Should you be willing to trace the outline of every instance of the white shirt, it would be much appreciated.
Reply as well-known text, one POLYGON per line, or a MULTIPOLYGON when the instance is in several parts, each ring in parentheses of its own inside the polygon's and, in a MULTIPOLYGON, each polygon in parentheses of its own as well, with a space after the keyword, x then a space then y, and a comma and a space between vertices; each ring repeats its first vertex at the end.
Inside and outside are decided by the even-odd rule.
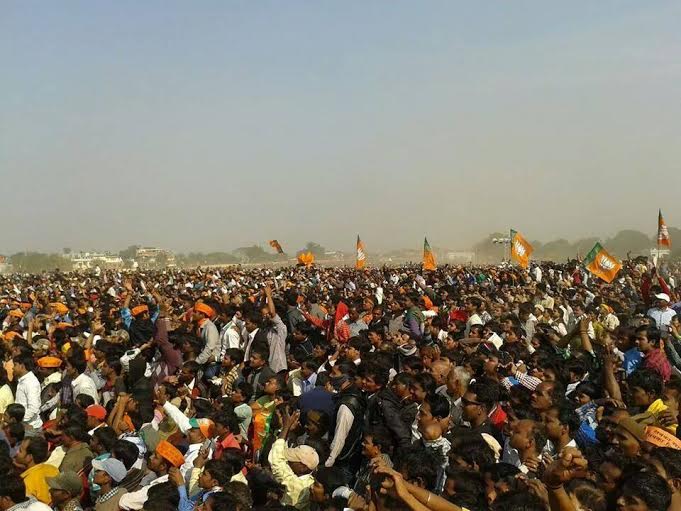
POLYGON ((129 510, 141 510, 146 502, 147 501, 149 488, 155 485, 163 483, 168 481, 168 475, 164 475, 152 481, 147 486, 143 486, 140 490, 124 494, 119 501, 119 505, 120 509, 128 511, 129 510))
POLYGON ((41 404, 41 393, 40 384, 37 378, 32 372, 28 372, 18 380, 16 392, 15 402, 24 406, 25 410, 24 421, 34 428, 37 429, 41 428, 43 423, 40 417, 39 412, 41 404))
POLYGON ((648 310, 647 315, 649 317, 655 321, 657 328, 664 331, 668 331, 672 318, 677 314, 674 310, 668 307, 666 309, 662 310, 656 307, 648 310))
POLYGON ((77 378, 72 381, 72 385, 74 394, 74 398, 80 394, 90 395, 95 401, 95 404, 99 404, 99 397, 97 391, 96 385, 91 377, 85 374, 80 374, 77 378))

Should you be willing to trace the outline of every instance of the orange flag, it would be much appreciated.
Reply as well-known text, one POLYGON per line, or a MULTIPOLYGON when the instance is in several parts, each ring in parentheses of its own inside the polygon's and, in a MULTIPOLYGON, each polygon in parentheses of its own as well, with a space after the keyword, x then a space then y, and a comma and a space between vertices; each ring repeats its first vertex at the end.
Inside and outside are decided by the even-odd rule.
POLYGON ((270 240, 269 243, 270 246, 277 251, 278 254, 284 254, 284 252, 279 242, 275 239, 276 240, 270 240))
POLYGON ((423 269, 432 271, 436 269, 436 263, 434 255, 428 242, 426 237, 424 240, 423 263, 423 269))
POLYGON ((663 245, 669 248, 671 247, 671 239, 667 227, 660 210, 659 209, 658 222, 658 237, 657 242, 659 246, 663 245))
POLYGON ((363 269, 366 264, 366 255, 362 241, 358 234, 357 238, 356 249, 356 269, 363 269))
POLYGON ((585 268, 598 277, 609 283, 612 282, 622 267, 622 263, 612 256, 598 243, 596 243, 583 262, 585 268))
POLYGON ((302 265, 306 266, 307 268, 311 267, 314 263, 315 258, 313 253, 312 255, 311 251, 306 253, 302 253, 298 255, 297 259, 299 264, 302 265))
POLYGON ((525 269, 529 266, 529 260, 534 248, 526 241, 522 235, 516 231, 511 230, 511 257, 517 261, 521 267, 525 269))

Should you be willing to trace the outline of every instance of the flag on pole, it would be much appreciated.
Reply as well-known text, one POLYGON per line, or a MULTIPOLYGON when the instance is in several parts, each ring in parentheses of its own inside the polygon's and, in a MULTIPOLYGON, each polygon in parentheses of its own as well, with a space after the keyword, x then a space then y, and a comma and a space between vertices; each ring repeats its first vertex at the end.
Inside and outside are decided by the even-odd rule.
POLYGON ((671 239, 669 235, 668 229, 661 213, 661 210, 659 210, 658 221, 658 235, 657 242, 658 246, 664 245, 669 248, 671 247, 671 239))
POLYGON ((269 243, 270 246, 277 251, 278 254, 284 254, 284 252, 279 242, 275 239, 276 240, 270 240, 269 243))
POLYGON ((597 242, 589 253, 588 253, 583 262, 586 269, 596 276, 609 283, 612 282, 622 267, 622 263, 611 255, 597 242))
POLYGON ((510 230, 511 246, 511 257, 517 261, 522 268, 526 269, 529 265, 529 260, 534 248, 531 245, 521 234, 514 230, 510 230))
POLYGON ((423 269, 426 270, 431 270, 431 271, 436 269, 436 263, 434 255, 428 242, 427 238, 424 238, 423 264, 423 269))
POLYGON ((356 245, 356 269, 363 269, 366 264, 366 255, 362 241, 358 234, 356 245))

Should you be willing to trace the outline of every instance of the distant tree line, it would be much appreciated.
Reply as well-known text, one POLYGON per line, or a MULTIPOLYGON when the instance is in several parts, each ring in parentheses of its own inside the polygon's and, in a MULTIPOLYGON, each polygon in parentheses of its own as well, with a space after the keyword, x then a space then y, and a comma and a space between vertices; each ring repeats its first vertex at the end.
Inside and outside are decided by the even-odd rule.
MULTIPOLYGON (((620 231, 610 238, 587 237, 572 242, 562 238, 545 243, 535 240, 530 241, 534 248, 533 259, 538 260, 564 261, 578 257, 583 258, 597 241, 606 247, 609 252, 621 258, 626 258, 629 253, 633 257, 641 255, 649 255, 649 250, 656 246, 656 236, 651 237, 639 231, 626 229, 620 231)), ((510 233, 501 233, 497 232, 491 234, 476 244, 473 248, 476 254, 476 260, 481 263, 499 261, 503 255, 503 246, 492 242, 494 238, 508 237, 510 233)), ((681 229, 670 227, 669 231, 672 241, 671 258, 676 259, 681 258, 681 229)))

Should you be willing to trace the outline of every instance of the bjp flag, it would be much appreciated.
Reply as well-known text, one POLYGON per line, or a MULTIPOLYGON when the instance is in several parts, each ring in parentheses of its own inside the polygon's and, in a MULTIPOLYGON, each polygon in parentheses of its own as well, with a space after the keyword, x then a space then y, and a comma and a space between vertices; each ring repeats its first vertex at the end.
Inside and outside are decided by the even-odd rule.
POLYGON ((658 222, 658 235, 657 242, 658 246, 664 245, 669 248, 671 247, 671 239, 667 227, 660 210, 659 209, 658 222))
POLYGON ((366 264, 366 255, 362 241, 358 234, 357 238, 356 249, 356 269, 363 269, 366 264))
POLYGON ((431 271, 436 269, 436 263, 434 255, 428 242, 426 237, 424 240, 423 263, 423 269, 426 270, 431 270, 431 271))
POLYGON ((284 254, 284 252, 279 242, 275 239, 276 240, 270 240, 269 243, 270 246, 277 251, 278 254, 284 254))
POLYGON ((308 268, 310 268, 314 263, 315 258, 313 253, 312 255, 312 253, 311 252, 303 253, 299 254, 297 258, 299 265, 303 265, 308 268))
POLYGON ((584 267, 593 274, 598 277, 609 283, 612 282, 622 267, 622 265, 617 259, 612 256, 597 242, 592 249, 587 255, 583 262, 584 267))
POLYGON ((511 230, 510 236, 511 240, 511 257, 518 262, 521 267, 525 269, 529 266, 529 260, 533 250, 533 248, 527 240, 519 233, 517 231, 511 230))

